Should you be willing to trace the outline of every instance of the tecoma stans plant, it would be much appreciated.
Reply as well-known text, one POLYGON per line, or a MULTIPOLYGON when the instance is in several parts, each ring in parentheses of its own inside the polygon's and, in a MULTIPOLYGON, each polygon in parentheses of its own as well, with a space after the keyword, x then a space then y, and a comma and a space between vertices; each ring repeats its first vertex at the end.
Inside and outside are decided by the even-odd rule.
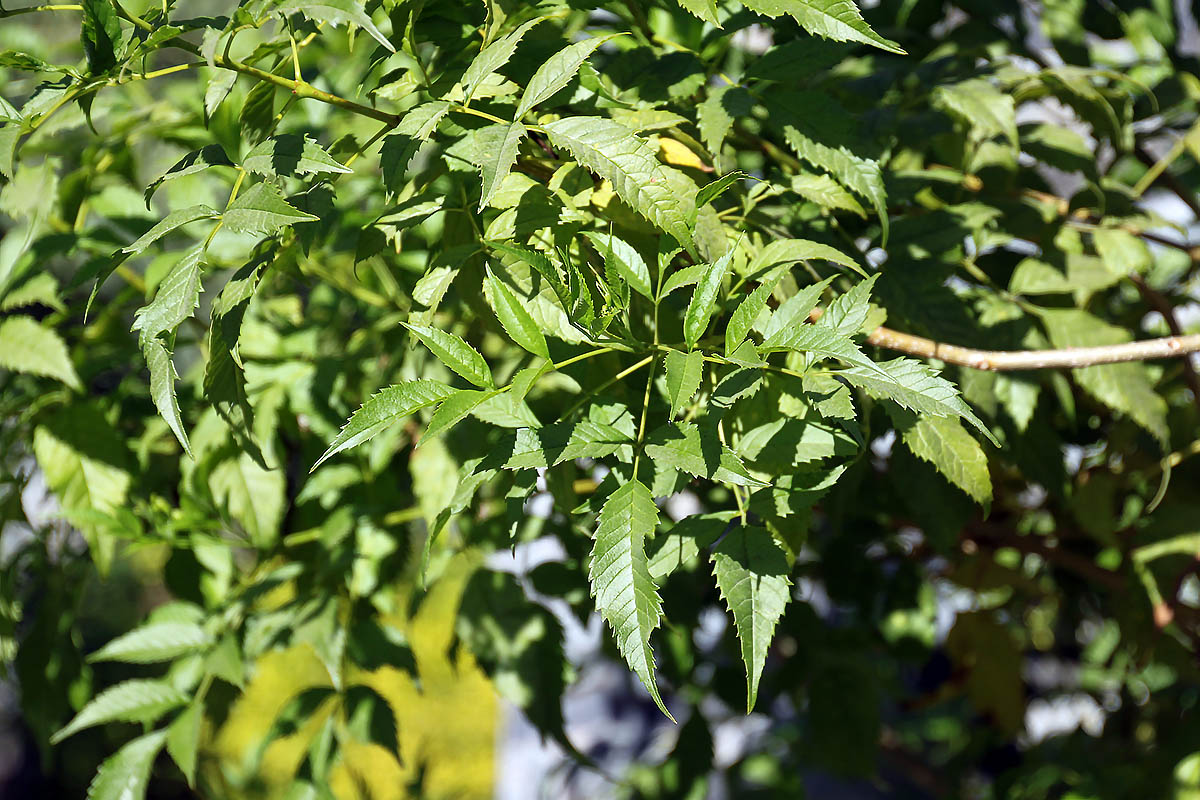
POLYGON ((968 0, 480 0, 85 0, 0 9, 0 522, 0 646, 30 740, 62 795, 124 800, 189 791, 212 798, 488 797, 498 695, 559 752, 568 773, 617 797, 801 797, 808 779, 873 780, 895 797, 1068 798, 1196 797, 1200 790, 1200 507, 1196 212, 1200 212, 1200 41, 1187 3, 968 0), (562 709, 579 675, 621 663, 644 742, 616 746, 562 709), (597 653, 567 657, 563 641, 596 615, 606 631, 597 653), (1084 708, 1084 727, 1045 722, 1046 708, 1084 708))

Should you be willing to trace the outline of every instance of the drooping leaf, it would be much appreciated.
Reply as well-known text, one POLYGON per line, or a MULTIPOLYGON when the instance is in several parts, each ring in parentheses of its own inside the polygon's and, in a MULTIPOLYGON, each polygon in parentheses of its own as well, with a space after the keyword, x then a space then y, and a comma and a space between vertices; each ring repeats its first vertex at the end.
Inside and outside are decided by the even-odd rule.
POLYGON ((485 284, 485 293, 503 328, 516 343, 526 350, 543 358, 549 358, 549 351, 545 338, 537 324, 521 302, 505 284, 493 274, 489 268, 485 284))
POLYGON ((866 277, 860 266, 850 257, 833 247, 817 242, 801 239, 778 239, 769 243, 747 266, 747 273, 753 275, 778 265, 816 259, 828 261, 845 267, 866 277))
POLYGON ((672 189, 672 180, 649 146, 623 125, 601 117, 567 117, 544 125, 553 145, 566 149, 575 160, 609 182, 618 196, 637 212, 674 238, 681 245, 692 252, 694 245, 687 221, 694 206, 694 196, 681 196, 672 189))
POLYGON ((187 696, 166 681, 134 679, 116 685, 102 692, 91 700, 70 722, 51 737, 51 743, 57 743, 78 732, 93 726, 115 721, 134 722, 152 722, 166 712, 187 702, 187 696))
POLYGON ((725 354, 728 359, 746 339, 755 322, 766 308, 766 302, 781 278, 777 278, 764 282, 753 291, 740 303, 731 316, 726 328, 725 337, 725 354))
POLYGON ((168 727, 166 734, 166 747, 169 753, 187 780, 189 786, 194 786, 195 772, 201 725, 203 718, 203 706, 201 702, 192 702, 168 727))
POLYGON ((213 637, 200 625, 192 622, 174 621, 164 621, 141 626, 112 640, 99 650, 89 655, 88 661, 114 661, 141 664, 173 660, 178 656, 205 649, 214 643, 213 637))
POLYGON ((636 478, 622 485, 605 500, 594 535, 594 544, 589 571, 589 579, 597 609, 608 623, 616 639, 619 650, 663 713, 673 720, 662 701, 654 676, 654 659, 649 640, 651 632, 658 626, 662 612, 656 586, 650 576, 645 548, 646 539, 654 534, 658 523, 658 513, 649 490, 636 478))
POLYGON ((260 464, 261 458, 248 451, 239 451, 217 464, 208 476, 209 487, 218 506, 223 508, 244 533, 252 546, 265 550, 270 548, 278 538, 285 510, 286 496, 286 477, 282 469, 270 469, 260 464))
POLYGON ((132 740, 101 764, 95 777, 88 788, 87 800, 143 800, 147 791, 151 768, 166 739, 167 731, 155 731, 132 740))
POLYGON ((275 128, 275 99, 276 87, 273 83, 264 81, 253 85, 247 93, 239 114, 242 138, 250 145, 254 145, 266 139, 275 128))
POLYGON ((399 192, 405 185, 409 168, 422 143, 429 138, 450 109, 450 102, 439 100, 418 105, 408 111, 396 126, 393 133, 384 138, 380 153, 380 167, 383 174, 385 186, 393 193, 399 192))
POLYGON ((454 393, 454 389, 439 382, 428 380, 419 380, 388 387, 375 394, 354 412, 324 453, 315 463, 310 472, 336 454, 368 441, 387 428, 419 410, 438 403, 454 393))
POLYGON ((914 419, 904 420, 900 428, 903 442, 914 455, 930 463, 952 483, 985 507, 991 503, 992 488, 986 455, 980 445, 962 426, 956 417, 933 417, 922 415, 914 419))
POLYGON ((244 157, 242 165, 246 170, 268 177, 328 173, 348 173, 352 171, 333 158, 313 138, 296 134, 284 134, 268 138, 256 146, 244 157))
POLYGON ((273 234, 284 228, 297 223, 316 221, 318 217, 299 210, 287 202, 274 187, 266 183, 258 183, 238 196, 222 216, 225 225, 233 231, 266 235, 273 234))
POLYGON ((585 40, 569 45, 556 53, 540 65, 528 83, 515 112, 514 119, 519 120, 535 106, 547 100, 567 85, 577 72, 582 64, 596 49, 613 37, 604 36, 585 40))
POLYGON ((316 22, 326 22, 335 26, 339 24, 351 24, 359 26, 388 51, 395 52, 393 45, 374 24, 365 9, 363 0, 317 0, 313 2, 306 0, 283 0, 275 6, 275 10, 284 15, 299 12, 316 22))
POLYGON ((479 210, 487 206, 516 161, 520 143, 528 131, 519 121, 507 124, 498 124, 486 127, 476 132, 479 148, 482 189, 479 210))
MULTIPOLYGON (((754 98, 744 87, 725 85, 717 87, 710 87, 707 98, 697 106, 697 125, 705 145, 714 158, 720 155, 725 141, 733 127, 736 120, 750 114, 754 105, 754 98)), ((704 205, 698 199, 697 206, 704 205)))
POLYGON ((747 676, 747 714, 753 710, 757 696, 759 682, 776 625, 790 599, 790 571, 787 557, 783 549, 764 528, 738 526, 721 540, 712 552, 713 569, 721 595, 733 615, 747 676))
MULTIPOLYGON (((144 195, 148 209, 153 195, 164 182, 200 172, 214 166, 233 167, 233 163, 228 157, 224 149, 218 144, 210 144, 188 153, 146 188, 144 195)), ((237 73, 229 72, 229 76, 236 77, 237 73)), ((213 210, 211 215, 215 216, 217 212, 213 210)))
POLYGON ((471 383, 482 388, 495 388, 494 380, 490 369, 480 353, 458 336, 450 332, 427 326, 418 326, 402 323, 411 332, 445 365, 471 383))
POLYGON ((703 352, 696 350, 685 353, 673 349, 668 351, 664 360, 668 399, 672 417, 676 416, 691 399, 699 387, 703 374, 703 352))
POLYGON ((143 341, 153 340, 161 333, 174 331, 185 319, 191 317, 199 301, 204 252, 202 245, 198 245, 186 253, 176 264, 159 285, 153 301, 136 312, 132 330, 140 331, 143 341))
POLYGON ((155 406, 174 434, 187 454, 192 457, 190 445, 183 425, 174 384, 177 375, 171 359, 171 355, 159 339, 148 339, 143 342, 143 352, 150 374, 150 393, 155 406))
POLYGON ((203 204, 176 211, 171 213, 136 240, 122 249, 128 253, 139 253, 143 251, 151 244, 171 232, 189 223, 204 219, 212 219, 218 217, 219 213, 214 209, 203 204))
POLYGON ((750 176, 741 171, 735 170, 700 188, 696 198, 696 207, 700 208, 714 200, 734 185, 750 176))
POLYGON ((749 0, 744 3, 747 7, 773 18, 785 14, 792 16, 800 26, 809 32, 836 41, 853 41, 871 45, 892 53, 903 55, 905 51, 895 42, 881 36, 868 26, 852 0, 749 0))
POLYGON ((40 324, 30 317, 21 315, 13 315, 0 320, 0 368, 18 372, 54 378, 77 390, 82 386, 70 357, 66 344, 54 330, 40 324))
POLYGON ((82 0, 82 21, 80 38, 87 58, 89 73, 94 76, 105 73, 114 68, 118 62, 116 52, 122 41, 121 25, 116 9, 110 0, 82 0))
POLYGON ((699 340, 703 337, 716 306, 717 298, 729 268, 735 249, 731 247, 724 255, 708 266, 697 285, 684 317, 684 336, 689 348, 694 348, 699 340))
POLYGON ((809 173, 804 173, 793 176, 791 184, 792 191, 809 201, 815 203, 828 210, 844 210, 865 218, 866 213, 859 202, 839 184, 827 175, 820 175, 809 173))
POLYGON ((469 103, 474 92, 482 82, 510 59, 523 36, 534 26, 543 21, 546 17, 538 17, 523 24, 514 31, 484 47, 467 68, 460 81, 462 87, 464 104, 469 103))

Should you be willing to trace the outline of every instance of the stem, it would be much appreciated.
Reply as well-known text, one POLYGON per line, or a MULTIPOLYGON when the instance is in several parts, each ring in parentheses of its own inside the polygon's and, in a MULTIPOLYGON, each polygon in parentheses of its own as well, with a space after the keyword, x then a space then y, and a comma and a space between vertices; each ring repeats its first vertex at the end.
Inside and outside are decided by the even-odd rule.
POLYGON ((15 9, 0 9, 0 18, 10 17, 35 12, 70 11, 82 11, 82 5, 76 4, 49 4, 51 5, 33 6, 15 9))
POLYGON ((599 386, 586 393, 583 398, 560 416, 557 421, 565 420, 592 398, 647 364, 654 360, 656 356, 652 353, 619 373, 599 386))
POLYGON ((651 390, 658 358, 654 357, 647 378, 643 400, 643 406, 639 423, 633 468, 633 477, 636 481, 638 475, 638 470, 644 439, 651 390))

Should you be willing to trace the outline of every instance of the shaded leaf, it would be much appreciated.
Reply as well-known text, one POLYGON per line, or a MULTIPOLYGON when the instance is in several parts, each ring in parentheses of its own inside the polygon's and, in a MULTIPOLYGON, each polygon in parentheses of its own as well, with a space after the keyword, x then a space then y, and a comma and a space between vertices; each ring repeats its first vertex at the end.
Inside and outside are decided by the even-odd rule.
POLYGON ((240 195, 223 214, 224 224, 233 231, 269 235, 293 224, 319 220, 316 216, 300 211, 283 199, 278 190, 266 183, 258 183, 240 195))
POLYGON ((717 298, 736 248, 730 248, 724 255, 707 267, 699 281, 684 316, 684 336, 689 348, 694 348, 699 340, 703 337, 716 306, 717 298))
POLYGON ((690 400, 700 386, 704 361, 702 352, 694 350, 686 354, 671 348, 664 359, 668 401, 672 417, 678 414, 690 400))

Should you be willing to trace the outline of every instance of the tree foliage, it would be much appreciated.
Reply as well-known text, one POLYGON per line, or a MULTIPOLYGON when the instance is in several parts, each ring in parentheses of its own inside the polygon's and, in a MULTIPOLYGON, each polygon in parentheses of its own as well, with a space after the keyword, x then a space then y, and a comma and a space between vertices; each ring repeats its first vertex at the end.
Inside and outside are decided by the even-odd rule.
POLYGON ((564 653, 565 629, 598 614, 605 622, 604 652, 627 669, 675 742, 669 756, 636 753, 615 793, 635 797, 802 796, 804 774, 876 780, 914 796, 1000 798, 1190 797, 1200 790, 1196 461, 1200 379, 1188 358, 991 371, 985 351, 1065 349, 1173 335, 1167 355, 1190 352, 1197 254, 1187 238, 1200 208, 1200 132, 1195 30, 1168 1, 1016 3, 816 0, 459 2, 246 0, 239 3, 86 2, 0 10, 0 388, 1 652, 47 765, 69 751, 92 757, 94 800, 143 797, 153 781, 187 781, 202 797, 477 797, 489 791, 494 695, 511 702, 582 771, 602 767, 603 753, 577 750, 561 707, 578 668, 564 653), (1035 725, 1037 708, 1071 700, 1097 709, 1102 725, 1047 738, 1035 725), (716 758, 713 736, 747 713, 764 722, 741 752, 716 758), (556 555, 514 575, 503 554, 536 542, 556 555), (121 581, 145 586, 152 603, 112 602, 121 581))

